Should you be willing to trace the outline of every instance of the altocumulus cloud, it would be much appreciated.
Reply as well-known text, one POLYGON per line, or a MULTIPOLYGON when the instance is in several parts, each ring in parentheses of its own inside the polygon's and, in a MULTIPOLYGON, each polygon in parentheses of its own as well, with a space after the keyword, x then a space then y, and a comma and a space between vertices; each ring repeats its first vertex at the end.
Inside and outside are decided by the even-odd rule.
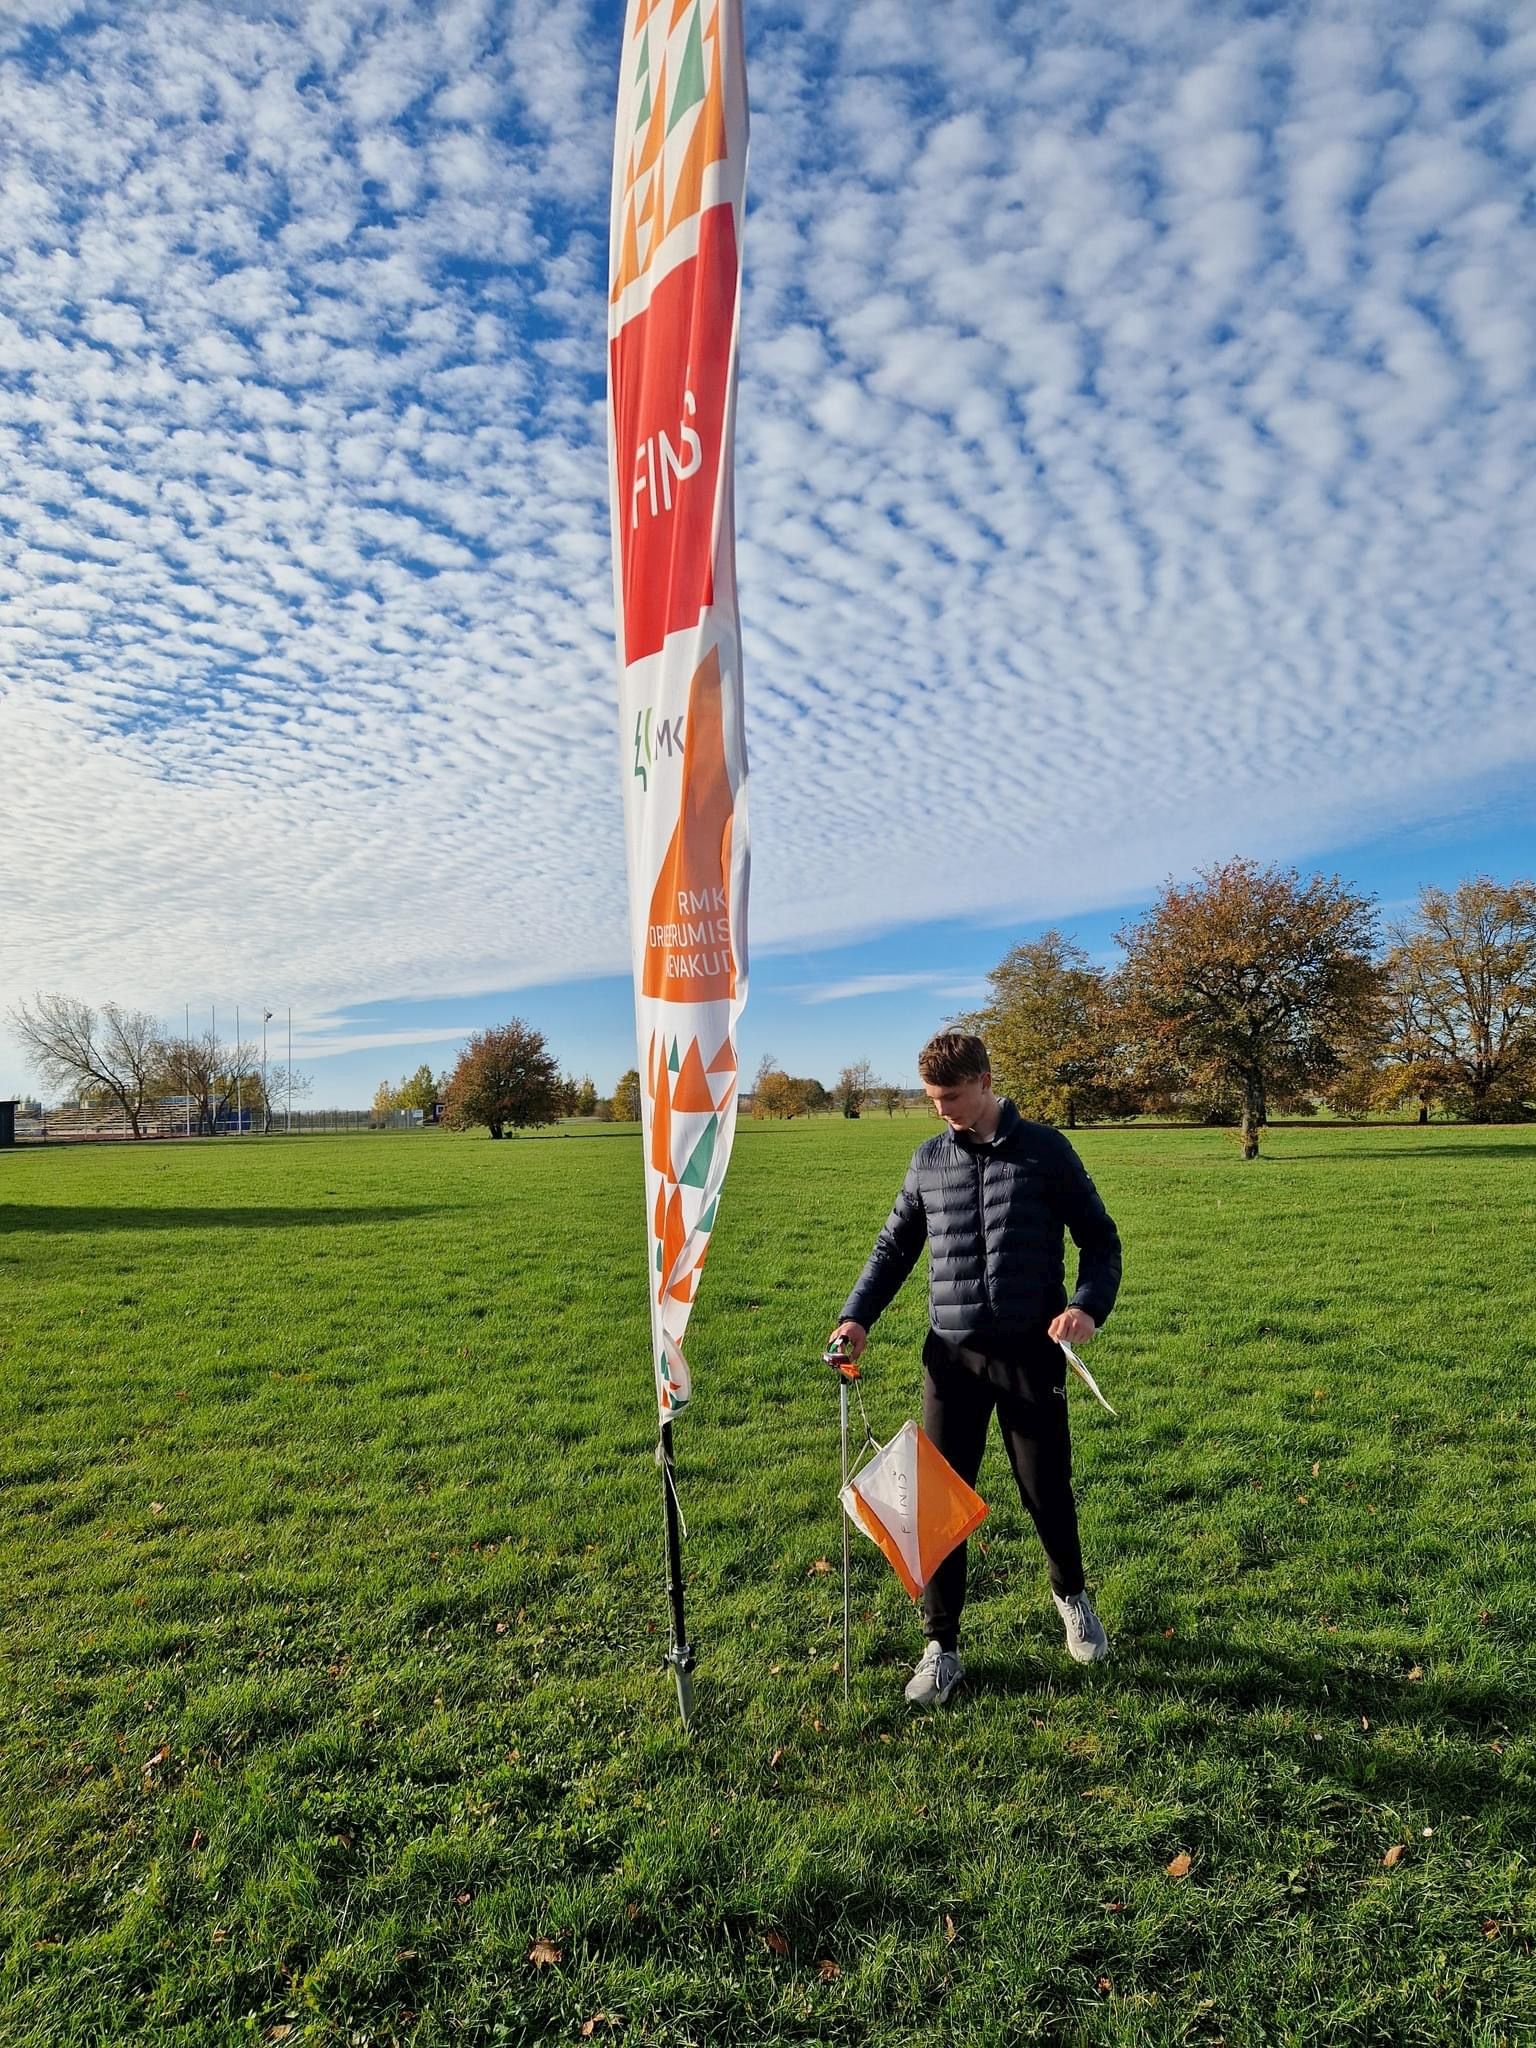
MULTIPOLYGON (((977 0, 762 0, 750 8, 754 131, 739 456, 759 939, 808 945, 872 924, 975 910, 1055 914, 1135 895, 1172 866, 1232 849, 1287 852, 1398 818, 1531 758, 1536 405, 1536 29, 1508 6, 1019 8, 977 0)), ((607 171, 618 9, 566 0, 88 7, 14 0, 0 23, 0 532, 0 981, 175 1005, 189 985, 281 987, 315 1014, 385 996, 460 993, 621 968, 625 953, 602 402, 607 171)))

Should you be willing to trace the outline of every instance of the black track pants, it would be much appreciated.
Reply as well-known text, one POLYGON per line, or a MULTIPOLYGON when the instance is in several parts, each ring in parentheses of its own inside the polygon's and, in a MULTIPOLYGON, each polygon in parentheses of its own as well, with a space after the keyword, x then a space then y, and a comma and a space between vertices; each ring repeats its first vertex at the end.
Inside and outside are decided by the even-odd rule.
MULTIPOLYGON (((1032 1518, 1046 1554, 1052 1590, 1064 1597, 1082 1592, 1085 1584, 1071 1476, 1071 1451, 1065 1383, 1066 1361, 1058 1346, 1046 1343, 1017 1362, 1010 1361, 999 1385, 988 1375, 989 1360, 930 1337, 924 1351, 923 1428, 946 1459, 973 1486, 979 1474, 992 1413, 997 1411, 1005 1447, 1024 1504, 1032 1518)), ((966 1593, 966 1545, 962 1544, 945 1560, 926 1587, 922 1600, 927 1636, 954 1650, 966 1593)))

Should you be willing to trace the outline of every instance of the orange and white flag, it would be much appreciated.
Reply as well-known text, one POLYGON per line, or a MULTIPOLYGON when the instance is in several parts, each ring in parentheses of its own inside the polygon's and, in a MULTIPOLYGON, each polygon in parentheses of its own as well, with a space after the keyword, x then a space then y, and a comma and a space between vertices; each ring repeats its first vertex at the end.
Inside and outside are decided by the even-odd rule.
POLYGON ((674 1416, 690 1395, 681 1342, 695 1299, 731 1151, 737 1108, 736 1027, 747 993, 747 777, 734 546, 733 436, 748 117, 740 0, 628 0, 621 63, 612 205, 608 423, 627 853, 649 1226, 653 1355, 661 1420, 674 1416))
POLYGON ((840 1496, 849 1518, 880 1547, 911 1596, 916 1600, 942 1561, 984 1520, 989 1508, 943 1457, 926 1434, 911 1420, 848 1481, 840 1496))

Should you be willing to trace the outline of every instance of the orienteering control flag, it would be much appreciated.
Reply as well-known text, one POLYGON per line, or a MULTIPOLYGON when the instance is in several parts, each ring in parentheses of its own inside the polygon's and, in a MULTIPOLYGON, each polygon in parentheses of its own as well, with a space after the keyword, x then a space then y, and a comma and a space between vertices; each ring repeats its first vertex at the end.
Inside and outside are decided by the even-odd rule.
POLYGON ((687 1402, 690 1376, 680 1345, 695 1299, 731 1151, 737 1108, 736 1026, 746 997, 748 848, 741 653, 734 556, 733 430, 748 118, 740 0, 628 0, 622 51, 612 200, 608 426, 625 825, 649 1231, 652 1353, 663 1423, 687 1402))
POLYGON ((984 1520, 989 1508, 946 1460, 923 1431, 910 1419, 892 1440, 879 1450, 843 1488, 840 1499, 850 1519, 881 1548, 911 1597, 916 1599, 940 1564, 984 1520))

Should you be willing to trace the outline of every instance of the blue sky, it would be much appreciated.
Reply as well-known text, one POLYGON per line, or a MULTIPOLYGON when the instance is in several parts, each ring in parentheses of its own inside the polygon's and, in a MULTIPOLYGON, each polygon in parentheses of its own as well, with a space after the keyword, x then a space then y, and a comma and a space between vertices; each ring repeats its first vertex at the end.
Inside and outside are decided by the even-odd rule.
MULTIPOLYGON (((899 0, 748 0, 753 136, 738 451, 740 554, 752 771, 754 980, 742 1050, 829 1078, 850 1057, 894 1073, 1014 938, 1059 922, 1097 953, 1164 877, 1237 852, 1344 872, 1400 913, 1421 882, 1536 869, 1536 201, 1536 22, 1508 6, 1015 6, 899 0)), ((380 1076, 449 1057, 462 1031, 517 1011, 545 1027, 561 1060, 606 1086, 631 1059, 603 429, 604 248, 618 7, 568 0, 268 5, 10 3, 0 24, 0 1003, 47 988, 180 1014, 292 1008, 316 1102, 365 1102, 380 1076)), ((18 1049, 0 1033, 0 1090, 31 1085, 18 1049)))

